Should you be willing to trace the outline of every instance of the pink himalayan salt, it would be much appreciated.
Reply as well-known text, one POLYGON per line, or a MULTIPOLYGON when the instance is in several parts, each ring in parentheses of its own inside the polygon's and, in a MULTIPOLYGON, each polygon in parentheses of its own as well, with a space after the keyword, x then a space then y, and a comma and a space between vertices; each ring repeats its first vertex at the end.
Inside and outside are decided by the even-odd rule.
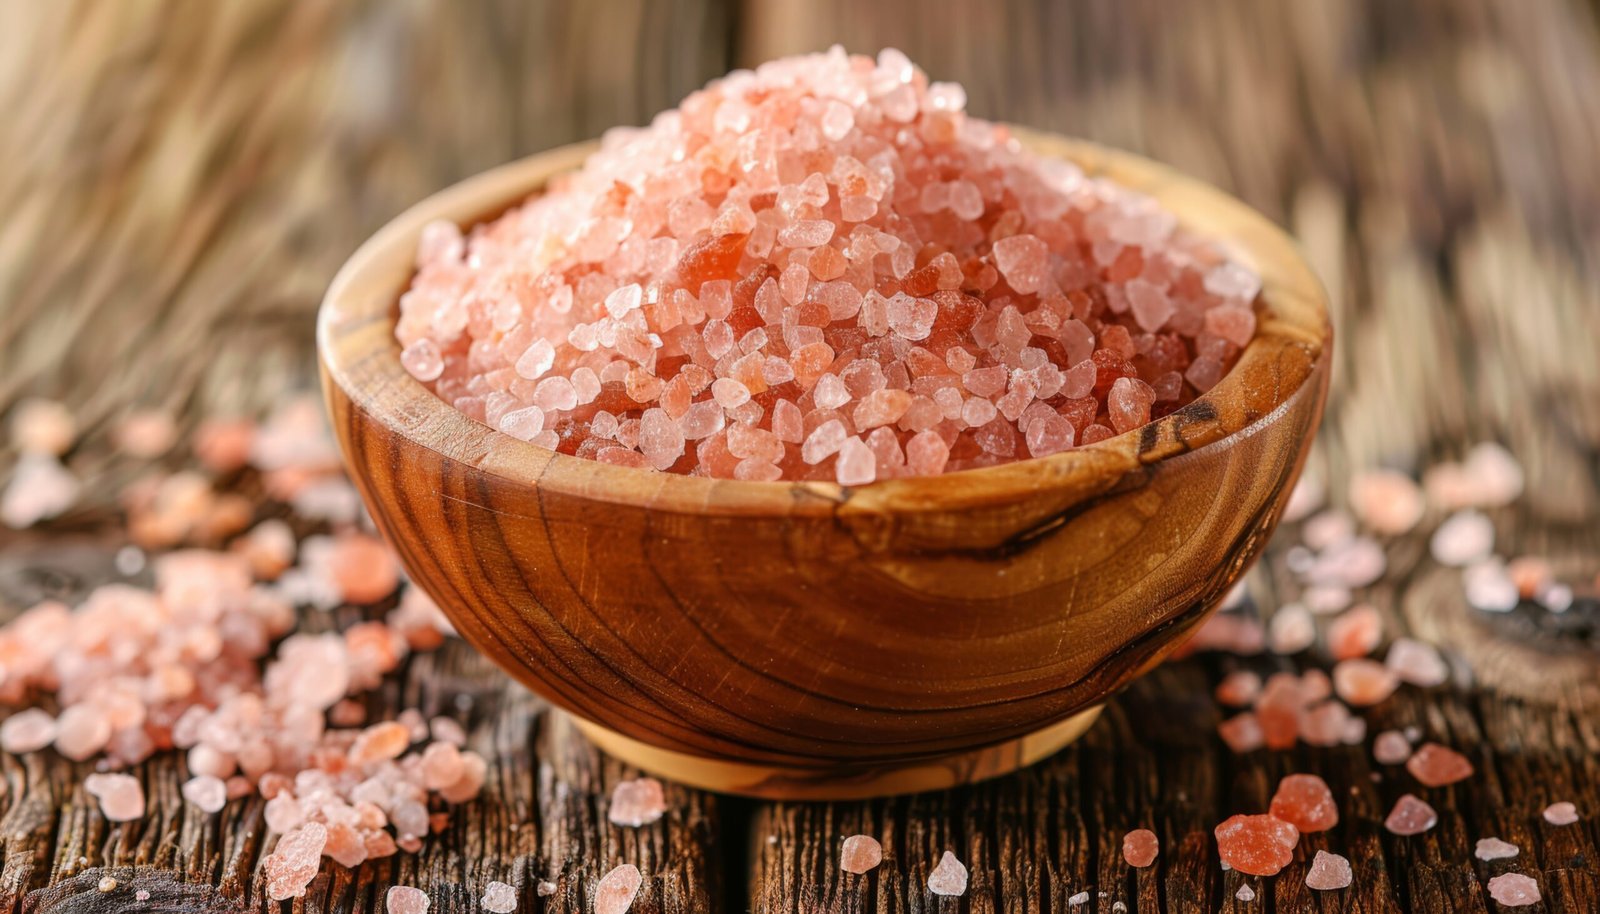
POLYGON ((1307 520, 1302 530, 1302 540, 1307 547, 1316 552, 1326 551, 1350 541, 1355 535, 1355 527, 1352 519, 1349 515, 1337 510, 1326 510, 1307 520))
POLYGON ((654 778, 644 777, 618 782, 613 789, 608 810, 608 819, 612 824, 627 827, 638 827, 658 821, 666 812, 666 803, 662 784, 654 778))
POLYGON ((1349 860, 1341 855, 1330 853, 1324 850, 1318 850, 1309 868, 1305 881, 1307 887, 1319 891, 1327 891, 1347 888, 1353 882, 1353 872, 1349 860))
POLYGON ((77 704, 65 709, 58 717, 56 723, 55 749, 67 758, 76 761, 83 761, 105 748, 113 734, 113 726, 102 708, 90 704, 77 704))
POLYGON ((129 414, 119 421, 113 430, 113 443, 122 455, 142 459, 152 459, 163 455, 175 445, 177 440, 177 428, 173 417, 168 413, 157 410, 140 410, 129 414))
POLYGON ((600 880, 595 889, 594 914, 625 914, 632 905, 642 884, 643 878, 638 868, 631 864, 622 864, 607 872, 600 880))
POLYGON ((1124 837, 1122 845, 1123 856, 1128 865, 1135 868, 1144 868, 1153 864, 1159 852, 1159 840, 1153 831, 1146 829, 1136 829, 1127 833, 1124 837))
POLYGON ((228 790, 223 781, 213 776, 201 775, 190 779, 182 785, 181 792, 185 800, 208 814, 217 813, 225 806, 228 798, 228 790))
POLYGON ((1304 577, 1315 584, 1327 587, 1358 588, 1370 585, 1381 577, 1387 566, 1387 557, 1381 546, 1369 537, 1359 536, 1344 540, 1328 547, 1315 556, 1305 570, 1304 577))
POLYGON ((1337 661, 1367 656, 1376 648, 1382 636, 1383 628, 1382 617, 1375 608, 1367 604, 1360 604, 1346 611, 1333 620, 1328 629, 1327 636, 1329 652, 1337 661))
POLYGON ((1089 891, 1081 891, 1067 898, 1067 903, 1069 908, 1079 907, 1085 904, 1089 901, 1090 895, 1089 891))
POLYGON ((1542 899, 1537 881, 1527 875, 1518 873, 1506 873, 1491 878, 1487 884, 1490 895, 1498 904, 1510 907, 1521 907, 1539 903, 1542 899))
POLYGON ((205 468, 215 474, 224 475, 238 471, 248 464, 257 428, 254 422, 244 419, 217 417, 210 417, 201 421, 196 427, 190 445, 198 462, 205 468))
POLYGON ((1462 572, 1462 589, 1469 605, 1486 612, 1509 612, 1517 607, 1520 596, 1517 586, 1508 573, 1504 565, 1498 558, 1490 557, 1472 563, 1462 572))
POLYGON ((37 751, 50 745, 56 738, 56 721, 46 712, 37 708, 28 708, 13 713, 0 724, 0 749, 13 754, 21 754, 37 751))
POLYGON ((1384 827, 1393 834, 1404 836, 1418 835, 1431 829, 1438 823, 1437 813, 1430 805, 1410 793, 1402 796, 1396 803, 1384 821, 1384 827))
POLYGON ((1420 521, 1426 509, 1426 503, 1421 487, 1407 475, 1394 470, 1378 469, 1359 473, 1351 479, 1348 490, 1351 511, 1370 529, 1384 536, 1399 536, 1412 530, 1420 521))
POLYGON ((1247 884, 1241 884, 1235 894, 1235 898, 1242 903, 1248 903, 1254 901, 1256 897, 1256 892, 1247 884))
POLYGON ((1248 670, 1236 670, 1224 677, 1215 690, 1215 698, 1221 704, 1236 707, 1250 706, 1260 694, 1262 683, 1260 675, 1248 670))
POLYGON ((1475 846, 1474 855, 1477 859, 1484 861, 1515 858, 1521 853, 1517 845, 1505 841, 1496 837, 1478 839, 1475 846))
POLYGON ((558 891, 558 887, 556 883, 546 880, 541 880, 536 887, 536 894, 540 897, 549 897, 553 895, 558 891))
POLYGON ((1448 679, 1449 673, 1448 667, 1437 649, 1429 644, 1409 638, 1398 638, 1391 644, 1384 663, 1402 681, 1425 688, 1441 685, 1448 679))
POLYGON ((1252 305, 1261 281, 1143 197, 1021 149, 1006 129, 967 117, 960 87, 933 85, 901 56, 887 53, 876 62, 837 51, 774 62, 718 80, 642 130, 615 131, 578 173, 469 236, 445 222, 427 227, 419 244, 417 280, 402 298, 397 332, 405 368, 462 411, 490 424, 537 407, 538 423, 518 421, 519 437, 572 454, 620 464, 723 477, 849 479, 851 484, 981 466, 1091 443, 1174 410, 1217 382, 1256 330, 1252 305), (793 434, 836 418, 847 424, 845 439, 886 427, 875 448, 842 447, 802 460, 793 434), (731 429, 742 426, 772 432, 782 447, 773 460, 729 459, 731 429), (839 379, 856 364, 871 365, 878 379, 840 399, 839 379), (925 433, 943 441, 947 459, 910 458, 910 439, 925 433), (1000 386, 967 387, 968 374, 999 368, 1000 386), (911 405, 881 404, 883 390, 912 397, 911 405), (802 421, 779 417, 778 402, 792 404, 802 421), (650 415, 649 434, 632 433, 650 415))
POLYGON ((85 790, 97 798, 103 815, 110 821, 117 822, 137 820, 143 816, 145 808, 145 799, 141 783, 133 776, 117 773, 96 773, 88 776, 84 782, 85 790))
POLYGON ((1579 821, 1580 817, 1575 804, 1569 801, 1561 801, 1549 805, 1543 812, 1543 817, 1550 825, 1561 826, 1570 825, 1579 821))
POLYGON ((359 533, 348 533, 336 539, 328 559, 328 566, 334 583, 345 600, 352 603, 365 604, 376 602, 390 596, 398 586, 398 566, 391 551, 376 537, 359 533))
POLYGON ((1410 742, 1401 732, 1394 730, 1386 730, 1379 733, 1374 740, 1373 753, 1375 760, 1381 764, 1388 765, 1401 764, 1410 758, 1412 751, 1410 742))
POLYGON ((1286 749, 1294 747, 1298 735, 1299 717, 1306 701, 1299 679, 1292 674, 1280 673, 1269 677, 1255 711, 1261 726, 1265 745, 1272 749, 1286 749))
POLYGON ((409 746, 412 738, 409 728, 393 720, 376 724, 361 732, 349 750, 348 757, 352 764, 362 765, 398 758, 409 746))
POLYGON ((1253 712, 1245 712, 1221 722, 1218 727, 1218 734, 1235 754, 1242 754, 1261 748, 1264 743, 1264 736, 1259 720, 1253 712))
POLYGON ((1311 614, 1302 604, 1291 603, 1280 607, 1274 612, 1268 622, 1268 644, 1274 653, 1286 655, 1298 653, 1307 649, 1314 643, 1316 635, 1315 623, 1311 614))
POLYGON ((863 874, 879 866, 884 858, 881 843, 869 835, 853 835, 844 839, 841 847, 840 862, 841 870, 855 874, 863 874))
POLYGON ((1342 660, 1335 665, 1332 677, 1335 690, 1341 699, 1352 706, 1365 707, 1377 704, 1388 698, 1398 686, 1399 679, 1394 672, 1379 662, 1366 658, 1342 660))
POLYGON ((1308 467, 1297 481, 1291 490, 1289 499, 1284 508, 1282 519, 1286 522, 1293 523, 1302 521, 1311 516, 1322 507, 1326 499, 1326 487, 1320 476, 1312 467, 1308 467))
POLYGON ((1434 531, 1429 542, 1431 554, 1441 564, 1460 567, 1470 565, 1490 556, 1494 542, 1494 528, 1487 516, 1475 510, 1467 509, 1451 515, 1434 531))
POLYGON ((1353 718, 1346 707, 1337 701, 1324 701, 1303 709, 1298 718, 1299 738, 1310 745, 1327 747, 1349 742, 1359 742, 1365 735, 1364 721, 1359 718, 1353 718))
POLYGON ((389 887, 385 897, 385 906, 386 914, 425 914, 431 903, 427 894, 418 888, 398 885, 389 887))
POLYGON ((930 872, 927 881, 928 888, 934 895, 949 896, 960 896, 965 894, 968 886, 968 869, 951 851, 945 851, 936 867, 930 872))
POLYGON ((1270 815, 1234 815, 1216 827, 1215 832, 1221 862, 1243 873, 1261 876, 1275 875, 1292 861, 1294 848, 1298 842, 1299 834, 1294 825, 1270 815))
POLYGON ((1417 781, 1428 787, 1438 787, 1464 780, 1474 774, 1474 768, 1468 759, 1460 753, 1436 743, 1428 742, 1419 747, 1406 763, 1406 768, 1417 781))
POLYGON ((1268 809, 1271 816, 1290 823, 1302 833, 1326 831, 1339 822, 1338 808, 1327 784, 1322 778, 1311 774, 1291 774, 1282 779, 1268 809))
POLYGON ((320 861, 328 836, 327 827, 320 823, 313 822, 283 836, 262 862, 268 896, 275 902, 303 896, 307 887, 320 869, 320 861))
POLYGON ((64 513, 76 502, 81 486, 77 478, 54 457, 31 453, 24 453, 13 469, 9 483, 0 495, 0 523, 15 529, 24 529, 64 513))
POLYGON ((145 902, 149 901, 151 894, 148 890, 140 889, 135 892, 135 899, 139 902, 145 902))
POLYGON ((40 398, 28 398, 18 402, 13 409, 10 422, 11 442, 21 453, 54 457, 62 455, 70 448, 77 434, 76 420, 66 406, 57 402, 40 398))
POLYGON ((517 908, 518 902, 516 890, 512 885, 498 881, 491 881, 486 886, 480 901, 481 907, 489 914, 512 914, 517 908))

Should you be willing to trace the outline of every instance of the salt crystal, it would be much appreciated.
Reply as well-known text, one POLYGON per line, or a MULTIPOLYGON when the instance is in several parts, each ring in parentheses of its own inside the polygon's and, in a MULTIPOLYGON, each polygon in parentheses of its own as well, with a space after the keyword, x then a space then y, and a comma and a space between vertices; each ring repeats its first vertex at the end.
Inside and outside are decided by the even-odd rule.
POLYGON ((1327 831, 1339 822, 1338 807, 1326 782, 1320 777, 1310 774, 1291 774, 1281 780, 1269 808, 1270 815, 1294 825, 1300 833, 1327 831))
POLYGON ((60 403, 39 398, 27 398, 17 402, 13 409, 10 422, 11 441, 16 448, 25 454, 58 457, 70 448, 76 436, 76 421, 67 407, 60 403))
POLYGON ((510 914, 516 910, 518 902, 515 888, 509 884, 497 881, 491 881, 486 886, 480 901, 483 910, 489 914, 510 914))
POLYGON ((927 881, 928 888, 934 895, 949 896, 960 896, 965 894, 968 886, 968 871, 965 865, 949 851, 945 851, 936 867, 929 874, 927 881))
POLYGON ((1478 511, 1469 509, 1453 514, 1441 523, 1430 538, 1430 550, 1435 560, 1442 564, 1454 566, 1466 566, 1488 557, 1494 545, 1494 528, 1488 517, 1478 511))
POLYGON ((883 856, 882 846, 876 839, 866 835, 853 835, 844 839, 841 847, 840 867, 843 871, 856 874, 863 874, 877 867, 882 862, 883 856))
POLYGON ((1295 654, 1307 649, 1315 642, 1316 630, 1311 613, 1303 605, 1292 603, 1279 607, 1268 621, 1268 639, 1273 652, 1279 654, 1295 654))
POLYGON ((56 517, 67 510, 76 502, 81 486, 76 477, 54 457, 29 452, 25 452, 13 468, 10 482, 0 496, 0 523, 15 529, 25 529, 41 521, 56 517))
POLYGON ((0 749, 13 754, 21 754, 38 751, 48 746, 55 740, 57 731, 56 722, 47 712, 37 708, 27 708, 13 713, 0 724, 0 749))
POLYGON ((1390 647, 1384 663, 1403 681, 1425 688, 1441 685, 1448 679, 1449 672, 1448 667, 1436 648, 1429 644, 1409 638, 1397 638, 1390 647))
POLYGON ((226 805, 228 791, 223 781, 213 776, 201 775, 190 779, 182 785, 181 792, 186 800, 209 815, 218 812, 226 805))
POLYGON ((358 765, 397 758, 408 748, 412 740, 410 729, 395 721, 386 721, 374 725, 363 731, 350 748, 348 755, 351 762, 358 765))
POLYGON ((876 478, 876 459, 873 453, 859 437, 850 437, 845 439, 839 449, 836 467, 836 479, 841 486, 858 486, 870 483, 876 478))
POLYGON ((1214 832, 1222 862, 1239 871, 1251 875, 1268 876, 1276 874, 1292 861, 1294 848, 1298 842, 1299 834, 1294 825, 1270 815, 1234 815, 1216 827, 1214 832))
POLYGON ((1235 898, 1242 903, 1248 903, 1254 901, 1256 897, 1255 891, 1247 884, 1241 884, 1235 894, 1235 898))
POLYGON ((425 914, 431 904, 427 894, 421 890, 413 887, 396 885, 388 889, 385 898, 385 906, 386 914, 425 914))
POLYGON ((1412 753, 1411 743, 1401 732, 1394 730, 1386 730, 1379 733, 1374 740, 1373 753, 1375 760, 1381 764, 1390 765, 1400 764, 1409 759, 1412 753))
POLYGON ((115 822, 133 821, 143 817, 145 809, 145 800, 141 784, 135 777, 119 773, 96 773, 88 776, 84 782, 85 790, 98 799, 102 813, 109 820, 115 822))
POLYGON ((1468 759, 1460 753, 1436 743, 1429 742, 1419 747, 1406 763, 1406 768, 1420 783, 1430 787, 1438 787, 1464 780, 1474 774, 1474 768, 1468 759))
POLYGON ((542 880, 536 885, 536 894, 540 897, 548 897, 554 895, 558 888, 554 882, 542 880))
POLYGON ((1350 509, 1371 529, 1384 536, 1399 536, 1412 530, 1422 518, 1426 505, 1422 490, 1408 475, 1391 470, 1380 469, 1359 473, 1352 478, 1349 488, 1350 509))
POLYGON ((631 864, 622 864, 610 870, 599 880, 594 893, 594 914, 625 914, 631 906, 637 895, 644 879, 638 868, 631 864))
POLYGON ((97 884, 97 890, 103 894, 109 893, 115 890, 119 885, 118 880, 113 877, 107 876, 101 878, 97 884))
POLYGON ((1516 873, 1506 873, 1491 878, 1487 884, 1490 895, 1497 903, 1509 907, 1521 907, 1539 903, 1542 899, 1537 881, 1527 875, 1516 873))
POLYGON ((322 823, 311 822, 280 838, 272 853, 268 854, 262 862, 268 896, 276 901, 303 896, 308 885, 318 872, 323 849, 327 840, 327 829, 322 823))
POLYGON ((1335 665, 1332 677, 1336 693, 1347 703, 1360 708, 1377 704, 1388 698, 1397 688, 1399 680, 1394 672, 1382 664, 1367 658, 1355 658, 1341 661, 1335 665))
POLYGON ((1215 696, 1218 702, 1225 705, 1240 707, 1251 705, 1260 694, 1262 683, 1259 675, 1249 670, 1236 670, 1224 677, 1215 690, 1215 696))
POLYGON ((1337 661, 1366 656, 1374 650, 1381 639, 1383 630, 1382 619, 1375 607, 1362 603, 1344 612, 1329 625, 1327 637, 1329 652, 1337 661))
POLYGON ((1432 807, 1412 794, 1405 794, 1396 803, 1384 821, 1384 827, 1393 834, 1404 836, 1418 835, 1431 829, 1438 823, 1437 813, 1432 807))
POLYGON ((1474 486, 1475 504, 1482 507, 1499 507, 1511 504, 1521 495, 1524 483, 1524 475, 1521 467, 1513 455, 1502 446, 1493 442, 1486 442, 1475 446, 1468 454, 1463 463, 1463 469, 1474 486))
POLYGON ((652 823, 660 819, 666 811, 666 805, 663 788, 660 782, 653 778, 646 777, 618 782, 613 789, 607 818, 612 824, 628 827, 638 827, 652 823))
POLYGON ((151 894, 148 890, 140 889, 135 892, 135 899, 139 902, 145 902, 149 901, 151 894))
POLYGON ((1124 837, 1122 845, 1123 856, 1128 865, 1137 868, 1144 868, 1153 864, 1159 852, 1159 840, 1155 833, 1147 829, 1137 829, 1127 833, 1124 837))
POLYGON ((104 748, 110 740, 113 732, 110 722, 99 708, 88 704, 76 704, 63 711, 56 721, 55 747, 63 756, 74 761, 84 761, 104 748))
POLYGON ((1241 754, 1260 748, 1264 742, 1263 732, 1257 716, 1251 712, 1244 712, 1219 724, 1218 729, 1219 735, 1234 753, 1241 754))
POLYGON ((1571 825, 1579 821, 1580 817, 1575 804, 1569 801, 1562 801, 1550 804, 1543 812, 1543 817, 1549 824, 1559 826, 1571 825))
POLYGON ((1503 613, 1513 611, 1521 599, 1518 587, 1498 558, 1487 558, 1473 562, 1462 573, 1462 588, 1468 604, 1481 611, 1503 613))
POLYGON ((1318 849, 1307 873, 1305 884, 1313 890, 1326 891, 1342 889, 1350 886, 1353 880, 1352 868, 1348 859, 1340 855, 1318 849))
POLYGON ((1087 903, 1090 898, 1090 893, 1086 891, 1082 891, 1068 897, 1067 901, 1068 907, 1078 907, 1087 903))
POLYGON ((1513 858, 1519 855, 1520 850, 1517 846, 1496 837, 1478 839, 1475 846, 1474 855, 1479 860, 1488 861, 1513 858))

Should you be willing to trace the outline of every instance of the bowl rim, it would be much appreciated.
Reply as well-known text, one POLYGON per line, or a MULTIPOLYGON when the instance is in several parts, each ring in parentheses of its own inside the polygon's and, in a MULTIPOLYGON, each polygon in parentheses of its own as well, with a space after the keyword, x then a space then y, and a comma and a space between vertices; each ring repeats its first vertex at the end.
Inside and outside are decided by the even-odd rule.
POLYGON ((1154 160, 1090 142, 1007 125, 1013 136, 1034 152, 1075 162, 1090 178, 1105 178, 1159 200, 1187 228, 1213 240, 1261 275, 1257 333, 1218 384, 1175 413, 1110 438, 1055 454, 931 476, 888 479, 853 488, 830 481, 752 481, 692 476, 603 463, 538 447, 471 418, 438 397, 404 369, 393 330, 398 299, 414 275, 414 251, 424 225, 447 218, 466 229, 493 218, 543 189, 551 177, 576 169, 599 145, 598 140, 571 144, 512 161, 460 181, 413 204, 365 241, 337 272, 319 308, 316 337, 324 388, 337 387, 355 406, 408 442, 512 483, 602 502, 684 513, 730 515, 823 515, 845 510, 881 514, 902 514, 1008 504, 1027 499, 1049 486, 1073 485, 1100 492, 1149 464, 1218 447, 1273 423, 1325 368, 1333 337, 1326 292, 1290 237, 1266 217, 1233 196, 1154 160), (1294 385, 1265 391, 1250 386, 1247 376, 1280 358, 1284 346, 1303 347, 1310 367, 1294 385), (1248 397, 1261 402, 1244 423, 1230 429, 1218 420, 1218 404, 1248 397))

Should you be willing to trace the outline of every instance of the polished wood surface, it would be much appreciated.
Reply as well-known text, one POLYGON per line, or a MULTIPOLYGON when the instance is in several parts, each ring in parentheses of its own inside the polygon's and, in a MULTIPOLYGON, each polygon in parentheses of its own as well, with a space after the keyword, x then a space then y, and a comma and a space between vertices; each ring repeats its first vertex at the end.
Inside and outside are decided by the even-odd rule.
POLYGON ((1224 382, 1191 405, 1142 429, 1060 455, 927 479, 894 480, 852 489, 824 483, 751 483, 646 472, 564 456, 504 436, 461 415, 403 373, 392 331, 396 299, 409 279, 417 232, 432 218, 472 224, 507 207, 580 161, 587 147, 568 147, 496 169, 422 202, 376 235, 343 268, 324 301, 318 339, 331 414, 348 463, 372 513, 418 582, 435 597, 467 639, 554 703, 625 738, 689 756, 826 773, 940 758, 1019 738, 1094 706, 1165 655, 1220 598, 1260 551, 1303 460, 1325 398, 1330 331, 1323 292, 1287 238, 1273 224, 1217 190, 1138 157, 1060 138, 1020 133, 1032 147, 1156 196, 1190 228, 1218 238, 1263 273, 1258 334, 1224 382))

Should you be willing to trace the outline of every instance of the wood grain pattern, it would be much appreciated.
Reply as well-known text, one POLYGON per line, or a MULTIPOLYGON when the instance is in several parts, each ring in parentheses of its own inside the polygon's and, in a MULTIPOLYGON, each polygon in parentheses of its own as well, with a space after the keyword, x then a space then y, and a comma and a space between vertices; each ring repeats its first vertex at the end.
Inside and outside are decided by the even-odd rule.
MULTIPOLYGON (((861 783, 877 766, 913 763, 1017 739, 1094 705, 1162 657, 1215 603, 1260 552, 1307 451, 1325 396, 1330 332, 1322 290, 1282 232, 1235 200, 1153 163, 1080 143, 1023 133, 1024 142, 1156 197, 1192 229, 1237 249, 1263 276, 1257 335, 1227 378, 1195 403, 1140 430, 1063 454, 933 478, 893 480, 853 490, 826 483, 751 483, 639 471, 552 453, 470 421, 404 374, 393 335, 395 300, 409 278, 417 234, 433 218, 469 224, 516 202, 577 161, 584 148, 563 149, 504 167, 425 200, 374 237, 339 274, 324 303, 318 336, 327 398, 348 465, 373 514, 415 578, 445 609, 465 637, 551 701, 632 740, 680 753, 791 770, 754 785, 674 770, 692 782, 780 795, 807 781, 861 783)), ((993 768, 950 765, 952 780, 993 768)))

